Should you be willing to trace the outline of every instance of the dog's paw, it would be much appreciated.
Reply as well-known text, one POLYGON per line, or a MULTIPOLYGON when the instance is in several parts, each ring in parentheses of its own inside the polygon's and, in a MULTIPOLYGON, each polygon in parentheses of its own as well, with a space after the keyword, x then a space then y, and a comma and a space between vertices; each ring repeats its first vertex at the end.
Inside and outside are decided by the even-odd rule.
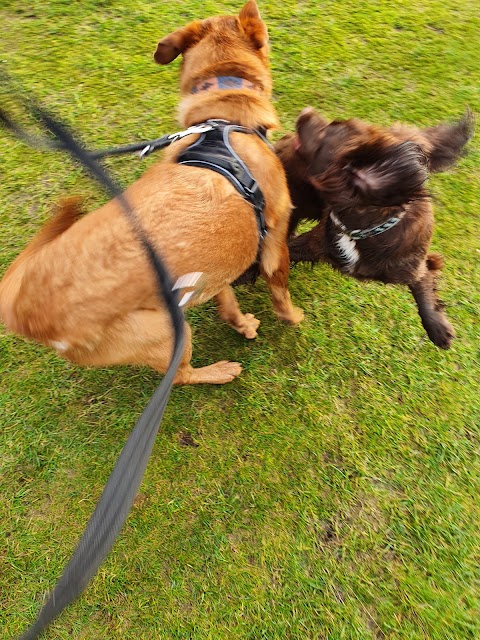
POLYGON ((224 384, 230 382, 241 373, 242 369, 241 364, 237 362, 221 361, 214 364, 194 369, 190 368, 188 372, 175 380, 176 384, 224 384))
POLYGON ((440 317, 436 322, 425 328, 431 341, 438 347, 444 349, 449 349, 455 336, 455 330, 445 317, 440 317))
POLYGON ((221 361, 197 370, 198 372, 202 372, 209 380, 205 379, 202 381, 214 384, 224 384, 230 382, 241 373, 242 367, 239 362, 221 361))
POLYGON ((259 320, 252 314, 248 313, 244 314, 241 322, 235 325, 235 330, 246 338, 249 339, 253 339, 257 337, 257 330, 260 324, 260 320, 259 320))
POLYGON ((304 311, 298 307, 292 306, 288 313, 279 313, 278 316, 280 319, 292 325, 296 325, 300 323, 304 318, 304 311))

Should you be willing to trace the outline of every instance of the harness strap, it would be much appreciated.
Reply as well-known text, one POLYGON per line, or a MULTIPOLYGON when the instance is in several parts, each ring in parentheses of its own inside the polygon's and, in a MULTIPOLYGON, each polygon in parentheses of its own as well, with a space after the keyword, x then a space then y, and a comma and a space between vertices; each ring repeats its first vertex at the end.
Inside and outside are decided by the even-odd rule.
POLYGON ((265 205, 265 199, 256 181, 245 164, 237 154, 230 143, 229 136, 232 131, 249 134, 254 133, 270 145, 264 136, 256 130, 233 124, 227 124, 223 121, 207 121, 207 123, 214 124, 214 127, 203 132, 197 141, 187 148, 178 157, 176 161, 180 164, 213 170, 227 178, 244 199, 253 206, 256 216, 260 243, 264 240, 267 230, 263 212, 265 205))
MULTIPOLYGON (((129 153, 140 152, 139 155, 142 159, 155 151, 163 149, 182 138, 192 134, 201 133, 212 129, 223 124, 228 124, 228 121, 218 120, 208 120, 204 123, 197 124, 190 127, 185 130, 165 135, 155 139, 133 143, 117 147, 91 152, 89 154, 92 159, 99 159, 108 156, 121 155, 129 153)), ((15 134, 35 148, 42 148, 63 149, 62 144, 49 141, 41 138, 35 139, 17 126, 8 119, 5 114, 0 113, 0 121, 15 134)), ((266 137, 267 131, 266 127, 260 127, 256 129, 245 129, 245 132, 256 133, 273 151, 273 147, 266 137)))

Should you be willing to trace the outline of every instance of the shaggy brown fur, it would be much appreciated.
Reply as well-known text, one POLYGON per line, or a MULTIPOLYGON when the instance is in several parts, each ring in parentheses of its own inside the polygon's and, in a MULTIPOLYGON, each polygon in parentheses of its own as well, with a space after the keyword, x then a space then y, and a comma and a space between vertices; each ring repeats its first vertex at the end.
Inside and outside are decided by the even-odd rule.
MULTIPOLYGON (((66 201, 58 213, 11 265, 0 284, 0 316, 10 330, 55 348, 60 355, 83 365, 106 366, 127 363, 148 365, 161 372, 166 371, 173 346, 169 316, 156 292, 156 282, 147 258, 116 200, 81 218, 78 202, 66 201)), ((153 166, 125 192, 153 245, 161 255, 174 278, 190 272, 204 272, 202 288, 194 298, 193 305, 215 297, 221 317, 246 338, 255 338, 259 322, 252 314, 243 315, 229 284, 255 260, 258 246, 258 230, 253 209, 224 177, 210 170, 176 164, 175 157, 199 136, 191 136, 170 146, 163 161, 153 166)), ((221 118, 249 127, 277 127, 277 117, 270 102, 271 84, 268 57, 268 35, 254 1, 248 1, 237 16, 216 17, 194 22, 161 39, 155 53, 156 63, 168 64, 182 53, 180 122, 185 128, 210 118, 221 118), (222 75, 237 75, 254 83, 261 91, 249 89, 213 90, 191 94, 191 88, 204 79, 222 75)), ((292 305, 287 287, 289 261, 286 237, 291 204, 285 176, 278 158, 257 136, 233 133, 231 138, 233 146, 260 185, 266 200, 265 219, 269 231, 261 253, 261 270, 271 290, 277 316, 295 325, 304 314, 292 305)), ((241 372, 239 363, 221 362, 197 369, 192 369, 190 332, 187 324, 187 345, 176 383, 226 383, 241 372)))
POLYGON ((289 243, 291 261, 326 262, 342 272, 361 280, 370 280, 407 285, 414 296, 423 325, 431 341, 441 348, 448 349, 455 334, 436 297, 436 278, 443 264, 441 256, 428 253, 434 222, 432 205, 424 186, 428 173, 446 169, 457 160, 472 133, 472 118, 469 113, 460 123, 423 129, 397 124, 389 128, 376 127, 354 119, 329 123, 311 108, 307 108, 298 116, 296 135, 287 135, 277 143, 276 150, 285 168, 294 207, 290 222, 291 233, 301 219, 319 220, 319 224, 310 231, 292 239, 289 243), (399 214, 404 215, 397 225, 379 235, 352 241, 330 217, 331 211, 348 231, 372 228, 399 214))

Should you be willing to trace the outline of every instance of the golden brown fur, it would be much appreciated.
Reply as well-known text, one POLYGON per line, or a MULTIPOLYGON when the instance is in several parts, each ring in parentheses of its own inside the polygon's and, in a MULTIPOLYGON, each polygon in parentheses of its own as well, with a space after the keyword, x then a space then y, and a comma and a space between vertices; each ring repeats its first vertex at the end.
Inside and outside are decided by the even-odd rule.
MULTIPOLYGON (((66 201, 58 214, 38 235, 10 267, 0 285, 0 315, 8 329, 55 348, 60 355, 80 364, 101 366, 125 363, 149 365, 159 371, 166 371, 173 346, 168 314, 157 295, 154 274, 140 244, 116 200, 77 220, 79 213, 78 203, 66 201)), ((247 338, 255 337, 259 322, 250 314, 242 315, 229 284, 254 262, 258 247, 258 231, 253 209, 223 176, 208 170, 175 164, 177 154, 197 138, 192 136, 171 146, 162 162, 155 164, 125 192, 145 231, 175 278, 190 272, 204 272, 202 288, 191 304, 198 304, 215 296, 221 317, 247 338)), ((267 32, 253 0, 244 5, 238 16, 217 17, 192 23, 159 41, 154 60, 165 65, 182 53, 180 123, 186 127, 210 118, 224 118, 245 126, 273 128, 278 120, 269 100, 271 85, 268 61, 267 32), (191 88, 204 78, 226 74, 242 76, 263 88, 263 93, 251 90, 216 90, 190 95, 191 88)), ((292 324, 301 321, 303 313, 291 305, 287 286, 289 261, 286 237, 291 204, 284 173, 278 158, 257 136, 234 133, 231 143, 257 180, 266 200, 265 216, 268 234, 262 248, 261 269, 270 287, 277 315, 292 324)), ((238 363, 221 362, 195 370, 190 365, 191 349, 189 328, 187 324, 187 345, 176 383, 223 383, 231 380, 242 371, 238 363)))

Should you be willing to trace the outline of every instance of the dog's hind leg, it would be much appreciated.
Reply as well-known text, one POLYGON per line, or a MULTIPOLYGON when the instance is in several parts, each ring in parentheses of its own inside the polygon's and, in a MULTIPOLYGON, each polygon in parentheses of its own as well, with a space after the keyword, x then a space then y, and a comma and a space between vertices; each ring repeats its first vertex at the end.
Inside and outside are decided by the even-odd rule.
POLYGON ((300 323, 304 317, 304 313, 302 309, 296 307, 292 304, 288 287, 288 281, 290 262, 289 254, 287 246, 285 242, 280 248, 280 253, 278 267, 270 274, 261 262, 260 269, 262 275, 266 281, 271 293, 275 313, 281 319, 293 325, 300 323))
MULTIPOLYGON (((107 366, 125 364, 147 365, 162 373, 168 368, 173 348, 172 332, 168 313, 164 310, 137 310, 115 321, 105 329, 93 348, 77 346, 67 347, 63 346, 60 354, 79 364, 89 366, 107 366)), ((204 367, 194 369, 190 363, 192 352, 190 326, 185 321, 185 348, 182 360, 174 380, 175 384, 194 384, 198 383, 223 384, 231 381, 241 373, 240 363, 223 361, 204 367)))
POLYGON ((215 296, 215 300, 219 314, 222 319, 239 333, 250 339, 257 337, 257 331, 260 321, 251 314, 243 314, 240 309, 235 294, 230 286, 226 286, 220 293, 215 296))
POLYGON ((417 304, 419 314, 423 325, 431 341, 437 346, 444 349, 450 348, 455 332, 443 311, 442 306, 437 297, 436 292, 436 283, 437 275, 443 265, 443 260, 439 254, 429 254, 426 259, 425 267, 422 271, 422 275, 414 282, 408 285, 417 304))

